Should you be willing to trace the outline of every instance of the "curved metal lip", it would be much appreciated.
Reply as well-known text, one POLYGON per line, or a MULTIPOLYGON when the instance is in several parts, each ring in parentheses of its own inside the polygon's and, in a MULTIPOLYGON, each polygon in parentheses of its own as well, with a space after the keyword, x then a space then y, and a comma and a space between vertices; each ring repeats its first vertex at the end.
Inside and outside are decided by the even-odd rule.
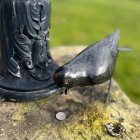
POLYGON ((23 91, 11 90, 3 88, 0 87, 0 100, 3 101, 7 101, 20 102, 29 101, 33 101, 49 97, 50 96, 55 94, 59 94, 61 92, 61 88, 55 86, 53 87, 44 89, 32 91, 23 91))

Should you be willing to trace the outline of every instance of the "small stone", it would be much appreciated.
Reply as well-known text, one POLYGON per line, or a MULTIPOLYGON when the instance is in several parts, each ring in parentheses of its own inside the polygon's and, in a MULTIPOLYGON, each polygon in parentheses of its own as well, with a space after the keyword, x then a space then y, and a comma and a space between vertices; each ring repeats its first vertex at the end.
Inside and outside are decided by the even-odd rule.
POLYGON ((13 123, 13 126, 17 126, 17 123, 13 123))
POLYGON ((124 135, 125 131, 124 125, 123 127, 121 124, 116 124, 108 123, 106 126, 106 128, 109 134, 114 137, 119 137, 124 135))
POLYGON ((56 115, 56 119, 62 121, 66 119, 66 114, 63 112, 58 112, 56 115))

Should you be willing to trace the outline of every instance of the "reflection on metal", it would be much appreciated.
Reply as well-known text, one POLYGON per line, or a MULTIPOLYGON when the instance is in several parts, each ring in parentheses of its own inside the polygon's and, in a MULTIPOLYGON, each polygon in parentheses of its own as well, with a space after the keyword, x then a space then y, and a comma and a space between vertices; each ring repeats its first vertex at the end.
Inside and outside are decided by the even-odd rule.
POLYGON ((59 68, 58 69, 55 73, 54 76, 55 82, 56 82, 58 86, 62 87, 71 88, 74 86, 82 86, 91 85, 100 84, 108 80, 112 77, 114 70, 115 65, 118 54, 118 49, 119 31, 115 32, 103 40, 95 44, 88 47, 88 48, 83 51, 72 60, 63 66, 59 68), (66 80, 70 82, 65 82, 66 80))

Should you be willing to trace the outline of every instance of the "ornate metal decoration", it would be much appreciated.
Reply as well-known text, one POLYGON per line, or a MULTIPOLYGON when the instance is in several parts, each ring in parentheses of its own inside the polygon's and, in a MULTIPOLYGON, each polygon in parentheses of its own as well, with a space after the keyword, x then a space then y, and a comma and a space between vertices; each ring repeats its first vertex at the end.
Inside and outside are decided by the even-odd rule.
POLYGON ((2 99, 20 101, 36 99, 48 96, 50 94, 60 88, 54 85, 53 76, 54 73, 58 67, 58 66, 54 61, 51 56, 49 46, 49 40, 50 20, 51 8, 50 4, 50 0, 1 0, 1 42, 1 59, 0 63, 1 67, 0 66, 1 71, 0 88, 0 95, 2 99))
POLYGON ((115 32, 103 40, 94 45, 90 46, 82 52, 70 62, 59 68, 59 67, 54 61, 51 56, 49 46, 50 48, 49 41, 50 19, 51 11, 50 0, 1 0, 1 15, 0 19, 1 25, 1 34, 0 43, 1 41, 0 50, 1 54, 0 61, 0 96, 1 100, 20 101, 36 100, 41 98, 45 98, 54 93, 59 92, 67 92, 67 90, 75 86, 82 86, 99 84, 104 82, 108 80, 112 77, 114 70, 115 64, 119 50, 118 49, 119 31, 115 32))

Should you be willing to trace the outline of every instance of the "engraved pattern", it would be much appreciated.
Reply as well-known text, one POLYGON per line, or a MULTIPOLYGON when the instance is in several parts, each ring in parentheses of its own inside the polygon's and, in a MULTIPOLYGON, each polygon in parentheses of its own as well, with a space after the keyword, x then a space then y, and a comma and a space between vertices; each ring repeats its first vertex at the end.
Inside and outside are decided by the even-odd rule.
POLYGON ((28 70, 28 71, 35 79, 40 80, 45 80, 49 78, 49 72, 47 67, 51 62, 51 57, 49 49, 49 38, 50 18, 50 1, 48 0, 14 0, 10 1, 12 6, 11 21, 10 28, 12 32, 11 31, 12 44, 13 42, 12 56, 10 53, 8 64, 8 71, 13 75, 18 77, 22 77, 21 74, 21 68, 24 69, 28 70))

